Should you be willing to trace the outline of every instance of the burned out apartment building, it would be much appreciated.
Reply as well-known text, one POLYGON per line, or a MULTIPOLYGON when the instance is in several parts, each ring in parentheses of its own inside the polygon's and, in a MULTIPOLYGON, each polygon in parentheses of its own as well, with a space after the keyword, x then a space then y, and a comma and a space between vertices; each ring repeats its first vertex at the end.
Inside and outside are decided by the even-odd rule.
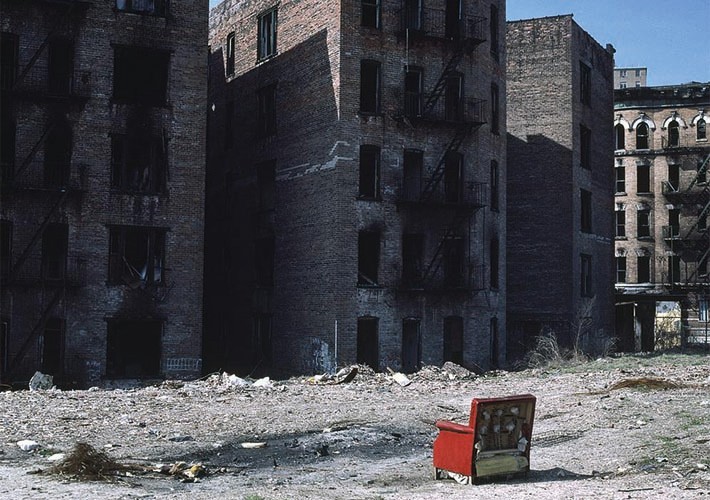
POLYGON ((415 370, 422 364, 439 364, 449 360, 471 368, 488 369, 505 359, 505 142, 505 2, 448 0, 325 0, 241 1, 227 0, 210 11, 210 109, 208 113, 208 155, 204 356, 206 369, 313 373, 356 362, 378 369, 415 370))
POLYGON ((613 225, 611 207, 613 203, 613 177, 608 170, 613 158, 612 130, 608 122, 613 110, 613 48, 601 46, 574 21, 571 15, 507 22, 507 126, 508 130, 507 289, 508 354, 511 359, 521 358, 540 335, 555 335, 561 346, 593 351, 602 347, 613 334, 614 322, 613 255, 613 225))
POLYGON ((2 179, 1 228, 0 377, 4 384, 28 380, 36 370, 54 375, 56 383, 86 385, 109 379, 194 376, 201 373, 204 180, 207 79, 207 0, 180 3, 161 0, 3 0, 1 19, 1 149, 2 179))
POLYGON ((617 331, 624 350, 649 351, 659 348, 693 344, 708 345, 710 337, 708 311, 710 284, 708 260, 710 253, 710 231, 708 227, 710 208, 710 186, 708 182, 708 164, 710 160, 710 147, 707 130, 710 123, 710 82, 654 87, 627 88, 615 91, 614 118, 615 228, 617 331))

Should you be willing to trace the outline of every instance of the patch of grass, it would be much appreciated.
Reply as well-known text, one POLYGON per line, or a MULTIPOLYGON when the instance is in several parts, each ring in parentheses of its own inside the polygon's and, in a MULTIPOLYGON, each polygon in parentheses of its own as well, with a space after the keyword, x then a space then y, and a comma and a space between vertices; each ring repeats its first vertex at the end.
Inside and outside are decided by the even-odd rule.
POLYGON ((71 452, 61 461, 56 464, 50 469, 50 473, 68 476, 82 481, 93 480, 104 480, 113 479, 119 472, 131 470, 131 467, 120 464, 109 457, 104 453, 95 449, 90 444, 79 442, 75 446, 71 452))

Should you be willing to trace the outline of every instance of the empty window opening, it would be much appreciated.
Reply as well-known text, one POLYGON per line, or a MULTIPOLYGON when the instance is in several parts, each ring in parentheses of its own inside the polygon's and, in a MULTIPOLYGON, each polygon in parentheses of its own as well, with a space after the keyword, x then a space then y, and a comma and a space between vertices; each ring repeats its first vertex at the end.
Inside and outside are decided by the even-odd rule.
POLYGON ((408 30, 418 31, 422 30, 422 18, 423 4, 422 0, 404 0, 404 24, 405 22, 404 28, 408 30))
POLYGON ((277 51, 276 47, 277 41, 277 9, 272 9, 258 16, 258 37, 257 60, 260 61, 276 55, 277 51))
POLYGON ((368 60, 362 60, 361 65, 360 94, 360 112, 364 113, 375 114, 380 113, 380 62, 368 60))
POLYGON ((443 256, 444 260, 443 264, 444 270, 444 286, 447 288, 462 288, 465 284, 465 243, 463 237, 451 237, 444 240, 443 256))
POLYGON ((423 93, 423 84, 422 69, 414 67, 408 66, 405 73, 405 115, 411 117, 418 117, 422 116, 423 93))
POLYGON ((625 133, 626 131, 624 125, 618 123, 615 127, 615 150, 625 150, 625 133))
POLYGON ((114 54, 113 98, 118 101, 155 106, 162 106, 166 104, 170 56, 169 52, 161 50, 139 47, 115 47, 114 54))
POLYGON ((616 259, 616 283, 626 283, 626 257, 622 256, 618 256, 616 259))
POLYGON ((637 283, 647 283, 651 282, 650 263, 650 257, 645 255, 637 257, 637 283))
POLYGON ((580 157, 581 167, 585 169, 591 169, 591 161, 592 137, 591 130, 584 125, 580 125, 580 157))
POLYGON ((418 150, 405 150, 403 161, 403 199, 409 201, 414 201, 418 200, 421 194, 421 190, 423 166, 423 152, 418 150))
POLYGON ((461 203, 463 200, 463 154, 452 151, 447 153, 444 168, 444 181, 445 201, 448 203, 461 203))
POLYGON ((263 238, 255 240, 255 264, 256 282, 257 286, 268 287, 272 287, 274 282, 274 255, 275 249, 273 236, 268 238, 263 238))
POLYGON ((668 147, 678 147, 680 140, 680 130, 678 122, 676 120, 672 120, 668 126, 668 147))
POLYGON ((588 105, 591 104, 591 68, 584 63, 580 61, 579 65, 580 69, 580 96, 581 102, 588 105))
POLYGON ((236 43, 235 34, 236 33, 232 32, 228 34, 226 42, 226 63, 225 72, 227 76, 232 76, 235 72, 236 43))
POLYGON ((72 40, 60 39, 54 39, 49 43, 48 52, 48 92, 52 95, 68 95, 72 88, 74 52, 74 46, 72 40))
POLYGON ((493 57, 497 61, 499 58, 499 13, 497 5, 490 5, 489 27, 490 47, 490 51, 493 57))
POLYGON ((491 368, 494 369, 498 368, 499 335, 498 322, 498 318, 494 317, 490 319, 490 353, 489 360, 491 368))
POLYGON ((651 236, 650 227, 650 211, 641 209, 637 213, 637 238, 646 238, 651 236))
POLYGON ((3 279, 10 275, 12 267, 12 248, 13 226, 12 222, 3 220, 4 221, 0 221, 0 275, 3 279))
POLYGON ((166 161, 165 144, 163 138, 153 134, 147 129, 136 127, 131 127, 127 134, 112 134, 112 187, 123 191, 141 193, 159 193, 164 191, 165 185, 166 161))
POLYGON ((155 320, 109 320, 108 325, 106 367, 106 377, 115 379, 130 378, 141 378, 160 376, 161 343, 163 326, 161 321, 155 320))
POLYGON ((677 164, 669 164, 668 167, 668 184, 669 188, 673 191, 678 191, 680 187, 680 166, 677 164))
POLYGON ((359 197, 367 199, 375 199, 379 198, 380 180, 380 148, 376 146, 362 145, 360 147, 359 176, 359 197))
POLYGON ((615 192, 620 194, 626 192, 625 183, 625 167, 620 165, 615 167, 616 178, 615 187, 615 192))
POLYGON ((697 122, 696 129, 696 139, 699 140, 706 140, 707 138, 706 123, 704 119, 702 119, 697 122))
POLYGON ((582 296, 589 297, 593 296, 592 281, 592 256, 587 254, 581 254, 581 276, 580 280, 581 294, 582 296))
POLYGON ((623 210, 617 210, 615 213, 616 225, 615 237, 620 238, 626 238, 625 221, 626 223, 625 211, 623 210))
POLYGON ((681 270, 681 264, 680 257, 676 255, 672 255, 668 257, 668 283, 676 283, 680 282, 681 270))
POLYGON ((582 189, 581 188, 580 193, 581 206, 580 215, 581 231, 587 233, 592 233, 592 192, 582 189))
POLYGON ((423 269, 424 236, 421 234, 404 234, 402 240, 402 281, 405 288, 422 288, 423 269))
POLYGON ((460 122, 463 120, 464 98, 464 92, 463 75, 458 72, 447 77, 444 93, 445 107, 445 120, 452 122, 460 122))
POLYGON ((680 236, 680 209, 669 209, 668 211, 669 229, 668 236, 674 238, 680 236))
POLYGON ((62 318, 50 318, 47 322, 43 334, 39 337, 40 347, 39 351, 41 356, 40 363, 40 372, 55 376, 63 372, 64 321, 62 318))
POLYGON ((420 320, 409 318, 403 320, 402 327, 402 371, 405 373, 412 373, 418 371, 421 365, 421 341, 420 320))
POLYGON ((116 9, 120 11, 149 15, 164 16, 166 13, 166 6, 169 0, 116 0, 116 9))
POLYGON ((637 165, 637 193, 651 193, 650 174, 650 166, 646 165, 637 165))
POLYGON ((379 371, 379 350, 378 327, 378 318, 368 317, 358 318, 357 329, 357 348, 356 359, 358 364, 364 364, 370 366, 374 371, 379 371))
POLYGON ((645 149, 649 149, 649 126, 643 122, 637 125, 636 132, 636 149, 641 150, 645 149))
POLYGON ((13 87, 17 75, 18 67, 18 57, 19 37, 15 34, 3 32, 0 39, 0 88, 7 91, 13 87))
POLYGON ((273 211, 275 207, 276 185, 276 161, 273 160, 260 163, 256 166, 257 176, 257 196, 258 210, 261 212, 273 211))
POLYGON ((491 160, 490 169, 490 188, 491 194, 490 207, 492 211, 498 211, 499 207, 499 173, 498 162, 495 160, 491 160))
POLYGON ((110 229, 110 256, 109 282, 113 284, 127 284, 131 286, 139 286, 147 284, 162 284, 164 279, 165 245, 165 229, 140 227, 116 226, 110 229))
POLYGON ((490 285, 491 289, 496 290, 499 288, 499 243, 497 238, 493 238, 490 243, 490 285))
POLYGON ((261 138, 273 136, 276 132, 276 85, 270 85, 257 90, 257 114, 256 118, 257 124, 257 135, 261 138))
POLYGON ((42 236, 42 251, 41 268, 42 278, 45 280, 61 280, 65 277, 68 246, 68 226, 65 224, 50 224, 45 230, 42 236))
POLYGON ((376 286, 378 283, 378 276, 380 245, 380 235, 378 232, 366 231, 361 231, 358 236, 358 285, 365 286, 376 286))
POLYGON ((462 25, 462 0, 446 0, 445 27, 445 37, 451 39, 459 39, 461 35, 462 25))
POLYGON ((459 365, 463 365, 464 357, 463 326, 463 318, 458 316, 451 316, 444 318, 443 362, 449 361, 459 365))
POLYGON ((708 167, 707 163, 704 168, 702 162, 698 162, 697 167, 697 173, 696 182, 700 184, 705 184, 707 181, 707 175, 708 167))
POLYGON ((380 0, 362 0, 361 5, 361 25, 367 27, 376 28, 380 28, 380 0))
POLYGON ((497 85, 494 82, 491 86, 491 133, 495 134, 499 134, 499 123, 500 119, 499 100, 499 90, 497 85))
POLYGON ((70 169, 72 153, 72 130, 68 121, 64 117, 55 118, 55 123, 51 128, 45 140, 44 159, 44 183, 45 187, 64 187, 68 185, 70 176, 70 169))

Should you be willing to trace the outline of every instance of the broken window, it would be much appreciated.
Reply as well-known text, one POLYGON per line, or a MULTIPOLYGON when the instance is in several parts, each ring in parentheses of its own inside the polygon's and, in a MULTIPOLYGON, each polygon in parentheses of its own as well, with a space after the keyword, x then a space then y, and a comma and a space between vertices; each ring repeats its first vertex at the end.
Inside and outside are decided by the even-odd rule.
POLYGON ((423 83, 422 69, 417 67, 407 66, 405 74, 405 115, 409 117, 418 117, 422 116, 423 93, 423 83))
POLYGON ((268 287, 273 287, 274 267, 274 237, 268 237, 255 240, 255 262, 256 282, 257 286, 268 287))
POLYGON ((495 134, 499 134, 499 123, 500 119, 499 100, 499 91, 498 87, 495 83, 491 83, 491 125, 491 133, 495 134))
POLYGON ((444 92, 445 110, 445 121, 458 122, 463 120, 464 99, 463 101, 464 94, 463 75, 460 73, 455 73, 446 77, 446 84, 444 92))
POLYGON ((262 212, 267 211, 273 211, 275 207, 275 192, 276 186, 275 182, 276 164, 275 159, 257 164, 256 168, 257 172, 257 196, 258 210, 262 212))
POLYGON ((707 140, 706 123, 704 119, 702 119, 697 122, 696 129, 696 140, 707 140))
POLYGON ((19 37, 13 33, 2 32, 0 40, 0 89, 5 90, 10 90, 14 85, 18 69, 18 57, 19 37))
POLYGON ((672 120, 668 126, 668 147, 678 147, 680 140, 680 131, 678 122, 676 120, 672 120))
POLYGON ((625 133, 626 131, 624 126, 620 123, 615 126, 615 150, 625 150, 625 133))
POLYGON ((260 61, 276 55, 277 31, 277 9, 274 8, 258 16, 257 20, 258 24, 258 35, 257 60, 260 61))
POLYGON ((497 238, 493 238, 490 243, 490 285, 491 289, 496 290, 499 288, 499 243, 497 238))
POLYGON ((422 16, 423 4, 422 0, 404 0, 404 24, 405 22, 404 29, 409 30, 418 31, 422 29, 422 16))
POLYGON ((647 209, 641 209, 637 211, 637 237, 639 238, 650 237, 650 211, 647 209))
POLYGON ((423 284, 422 282, 424 266, 423 260, 424 248, 424 236, 421 234, 404 234, 402 240, 402 283, 405 288, 421 288, 423 284))
POLYGON ((361 25, 366 27, 379 28, 380 26, 380 0, 362 0, 361 5, 361 25))
POLYGON ((615 188, 615 192, 619 194, 625 193, 626 189, 625 188, 625 167, 622 165, 617 165, 615 168, 616 177, 615 188))
POLYGON ((269 137, 275 135, 276 131, 276 85, 270 85, 257 90, 257 107, 256 126, 257 136, 261 138, 269 137))
POLYGON ((490 186, 491 194, 490 207, 492 211, 498 211, 499 207, 499 175, 498 162, 495 160, 491 160, 490 171, 490 186))
POLYGON ((650 276, 650 257, 646 255, 642 255, 637 257, 637 283, 647 283, 651 281, 650 276))
POLYGON ((626 283, 626 256, 616 256, 616 283, 626 283))
POLYGON ((367 199, 375 199, 379 198, 380 168, 380 148, 376 146, 362 145, 360 147, 359 176, 359 197, 367 199))
POLYGON ((109 269, 109 284, 127 284, 133 286, 139 286, 147 284, 160 284, 164 283, 165 241, 165 229, 161 228, 124 226, 114 226, 110 228, 109 269))
POLYGON ((413 373, 420 369, 421 362, 421 343, 420 320, 413 318, 405 318, 402 323, 402 371, 405 373, 413 373))
POLYGON ((378 318, 372 317, 363 317, 358 318, 357 329, 357 344, 356 363, 367 365, 375 371, 379 371, 379 350, 378 327, 378 318))
POLYGON ((57 117, 52 124, 45 140, 44 161, 44 183, 45 187, 64 187, 68 185, 70 176, 70 169, 72 153, 72 130, 68 121, 63 117, 57 117))
POLYGON ((615 213, 616 225, 616 229, 615 234, 616 238, 626 238, 625 227, 625 210, 617 210, 615 213))
POLYGON ((680 168, 678 164, 668 164, 668 187, 673 191, 678 191, 680 187, 680 168))
POLYGON ((403 199, 407 201, 415 201, 419 199, 421 192, 421 187, 423 167, 423 152, 418 150, 405 150, 403 161, 403 199))
POLYGON ((226 76, 232 76, 235 72, 236 43, 235 37, 235 33, 233 32, 228 34, 226 42, 226 65, 225 70, 226 76))
POLYGON ((380 233, 372 231, 360 231, 358 237, 358 285, 363 286, 376 286, 378 283, 378 277, 380 246, 380 233))
POLYGON ((164 138, 151 134, 147 129, 136 128, 130 128, 127 134, 112 134, 112 187, 123 191, 141 193, 159 193, 164 191, 165 185, 166 161, 164 138))
POLYGON ((591 169, 591 130, 584 125, 580 125, 580 157, 581 167, 585 169, 591 169))
POLYGON ((458 316, 450 316, 444 318, 443 361, 445 362, 449 361, 459 365, 463 365, 463 318, 458 316))
POLYGON ((140 14, 161 16, 165 16, 168 0, 116 0, 116 9, 121 11, 140 14))
POLYGON ((74 50, 74 46, 72 40, 57 38, 50 41, 48 48, 48 91, 50 95, 64 96, 69 94, 72 89, 74 50))
POLYGON ((106 377, 111 379, 156 377, 160 375, 161 343, 163 328, 163 323, 159 320, 108 320, 106 364, 106 377))
POLYGON ((636 132, 636 149, 638 150, 649 149, 649 126, 643 122, 637 125, 636 132))
POLYGON ((380 62, 369 60, 361 60, 360 97, 360 113, 375 114, 380 113, 380 62))
POLYGON ((592 192, 582 189, 580 191, 581 208, 580 213, 581 231, 587 233, 592 233, 592 192))
POLYGON ((589 297, 593 296, 592 283, 592 256, 587 254, 581 254, 581 280, 580 278, 581 294, 583 296, 589 297))
POLYGON ((591 104, 591 68, 584 63, 580 61, 579 65, 580 71, 580 98, 582 103, 589 105, 591 104))
POLYGON ((443 243, 443 250, 444 288, 462 288, 465 284, 465 250, 465 243, 463 238, 459 236, 455 236, 446 239, 443 243))
POLYGON ((46 228, 42 235, 42 250, 41 271, 43 280, 61 280, 65 278, 68 243, 68 225, 53 223, 46 228))
POLYGON ((40 345, 40 369, 42 373, 56 376, 62 373, 63 369, 64 326, 66 321, 60 318, 50 318, 47 322, 43 334, 39 337, 40 345))
POLYGON ((651 193, 650 176, 650 165, 637 165, 637 193, 651 193))
POLYGON ((12 248, 13 226, 12 222, 3 220, 4 221, 0 221, 0 276, 4 279, 9 276, 12 268, 12 248))
POLYGON ((445 201, 448 203, 461 203, 463 200, 463 154, 453 151, 447 152, 444 168, 444 181, 445 201))
POLYGON ((134 104, 141 104, 153 106, 162 106, 166 104, 170 56, 168 51, 142 47, 132 47, 120 46, 114 48, 113 100, 134 104))
POLYGON ((496 61, 499 60, 499 14, 498 7, 492 4, 490 7, 489 26, 490 48, 490 52, 492 56, 496 61))

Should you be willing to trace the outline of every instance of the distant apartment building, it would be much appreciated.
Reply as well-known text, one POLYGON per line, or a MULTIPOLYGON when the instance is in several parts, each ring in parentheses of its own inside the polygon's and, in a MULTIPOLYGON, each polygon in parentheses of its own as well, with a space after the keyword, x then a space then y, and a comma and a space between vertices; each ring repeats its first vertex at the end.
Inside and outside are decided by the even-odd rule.
POLYGON ((708 344, 708 300, 710 293, 708 258, 710 251, 710 232, 708 228, 708 215, 710 211, 710 187, 708 183, 708 165, 710 154, 707 129, 710 122, 710 82, 657 87, 620 89, 614 92, 615 177, 616 181, 615 207, 617 332, 624 350, 650 351, 657 347, 697 343, 708 344), (668 317, 669 304, 676 304, 679 311, 672 327, 661 325, 668 317))
POLYGON ((241 1, 227 0, 210 11, 210 89, 204 353, 206 369, 312 373, 352 363, 365 363, 378 370, 414 371, 423 364, 439 364, 449 360, 476 370, 494 367, 505 360, 505 141, 505 2, 420 1, 276 0, 241 1))
POLYGON ((570 15, 507 22, 507 120, 508 126, 507 181, 507 329, 509 358, 522 357, 540 335, 554 335, 562 346, 598 350, 613 334, 614 301, 613 278, 613 223, 610 208, 613 202, 613 178, 609 171, 613 156, 612 131, 608 121, 613 109, 612 95, 613 48, 601 46, 574 21, 570 15))
POLYGON ((0 24, 2 32, 0 65, 2 201, 0 208, 0 378, 4 384, 27 380, 37 371, 52 374, 57 384, 98 384, 105 380, 194 376, 201 373, 204 172, 205 164, 207 0, 187 2, 112 0, 3 0, 0 24))
POLYGON ((614 69, 614 89, 620 89, 642 87, 647 87, 647 67, 618 67, 614 69))

